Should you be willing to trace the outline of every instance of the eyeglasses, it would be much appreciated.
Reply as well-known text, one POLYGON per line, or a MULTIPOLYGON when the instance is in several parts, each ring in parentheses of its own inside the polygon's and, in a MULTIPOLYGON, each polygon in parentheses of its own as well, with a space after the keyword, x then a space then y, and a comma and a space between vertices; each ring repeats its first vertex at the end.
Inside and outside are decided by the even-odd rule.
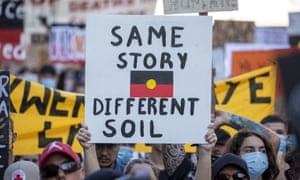
POLYGON ((236 173, 231 175, 225 174, 219 174, 216 178, 216 180, 230 180, 231 176, 233 180, 243 180, 247 179, 247 180, 249 179, 247 175, 241 172, 236 173))
POLYGON ((42 169, 40 175, 41 173, 41 178, 47 178, 54 177, 58 175, 58 170, 60 169, 66 174, 68 174, 76 171, 81 168, 81 164, 74 161, 69 161, 71 162, 65 162, 58 165, 52 164, 48 165, 42 169))

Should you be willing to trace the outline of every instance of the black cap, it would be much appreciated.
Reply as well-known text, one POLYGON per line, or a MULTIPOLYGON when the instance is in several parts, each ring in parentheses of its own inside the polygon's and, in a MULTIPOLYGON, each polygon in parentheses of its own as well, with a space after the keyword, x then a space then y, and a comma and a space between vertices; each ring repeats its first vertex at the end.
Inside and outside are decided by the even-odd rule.
POLYGON ((246 162, 243 159, 236 155, 231 153, 227 153, 220 158, 216 160, 213 164, 212 169, 212 179, 214 180, 215 178, 218 174, 224 167, 231 166, 237 167, 239 169, 249 177, 247 166, 246 162))
POLYGON ((85 177, 85 180, 110 180, 115 179, 122 176, 123 175, 119 172, 112 169, 104 168, 105 169, 101 169, 85 177))
POLYGON ((47 65, 43 65, 40 70, 39 73, 41 74, 45 74, 50 73, 48 74, 56 75, 56 72, 57 74, 55 67, 50 64, 45 64, 47 65))

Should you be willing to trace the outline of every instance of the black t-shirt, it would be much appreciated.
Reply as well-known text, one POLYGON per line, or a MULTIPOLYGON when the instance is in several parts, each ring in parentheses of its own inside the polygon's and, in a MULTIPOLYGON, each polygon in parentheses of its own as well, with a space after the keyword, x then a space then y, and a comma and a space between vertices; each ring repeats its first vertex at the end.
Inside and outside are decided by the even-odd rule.
POLYGON ((177 168, 172 176, 168 177, 167 173, 164 169, 164 171, 160 171, 159 176, 159 180, 189 180, 188 175, 192 168, 192 164, 191 161, 186 158, 185 158, 178 168, 177 168))

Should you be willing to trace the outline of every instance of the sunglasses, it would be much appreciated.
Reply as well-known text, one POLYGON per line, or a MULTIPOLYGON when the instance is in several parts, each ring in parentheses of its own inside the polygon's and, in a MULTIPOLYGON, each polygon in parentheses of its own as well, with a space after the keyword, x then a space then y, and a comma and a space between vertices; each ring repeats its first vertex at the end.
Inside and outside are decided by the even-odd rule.
POLYGON ((231 176, 233 180, 243 180, 247 179, 247 180, 249 179, 247 175, 243 173, 239 172, 231 175, 225 174, 221 174, 216 177, 216 180, 230 180, 231 176))
POLYGON ((81 168, 81 164, 76 162, 77 161, 68 161, 70 162, 65 162, 58 165, 52 164, 46 166, 41 170, 40 175, 41 173, 41 178, 47 178, 54 177, 58 175, 58 170, 60 169, 66 174, 68 174, 76 171, 80 169, 81 168))

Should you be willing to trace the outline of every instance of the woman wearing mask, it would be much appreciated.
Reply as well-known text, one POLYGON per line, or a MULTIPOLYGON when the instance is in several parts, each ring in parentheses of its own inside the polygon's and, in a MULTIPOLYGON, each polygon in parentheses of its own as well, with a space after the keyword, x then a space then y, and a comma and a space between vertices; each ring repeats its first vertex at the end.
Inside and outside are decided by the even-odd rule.
POLYGON ((272 180, 277 177, 279 173, 279 169, 276 163, 276 156, 273 148, 270 142, 263 136, 259 134, 252 131, 242 130, 236 134, 232 138, 227 145, 227 152, 239 155, 243 159, 246 161, 250 177, 250 180, 272 180))

